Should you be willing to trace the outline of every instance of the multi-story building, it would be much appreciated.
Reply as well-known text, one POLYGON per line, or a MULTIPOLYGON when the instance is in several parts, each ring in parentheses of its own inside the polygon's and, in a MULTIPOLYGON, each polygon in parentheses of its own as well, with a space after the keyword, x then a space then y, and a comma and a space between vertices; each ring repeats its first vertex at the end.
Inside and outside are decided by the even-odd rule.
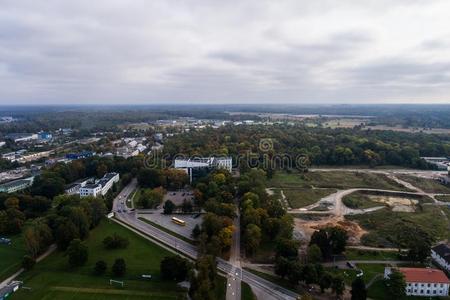
POLYGON ((93 181, 93 178, 86 178, 74 182, 70 184, 66 185, 65 189, 65 193, 71 195, 75 194, 79 194, 80 190, 80 188, 85 187, 89 182, 93 181))
POLYGON ((434 261, 440 266, 447 271, 450 271, 450 247, 449 247, 445 244, 439 244, 431 249, 431 256, 434 261))
MULTIPOLYGON (((396 268, 395 270, 399 271, 404 275, 406 283, 406 295, 411 296, 423 296, 427 297, 440 296, 448 296, 450 281, 442 270, 435 269, 429 268, 396 268)), ((392 272, 394 270, 389 267, 385 268, 384 276, 387 280, 392 272)))
POLYGON ((30 177, 28 178, 15 180, 0 185, 0 192, 8 193, 12 193, 23 190, 31 186, 33 182, 34 178, 35 177, 30 177))
POLYGON ((191 182, 192 182, 193 170, 198 169, 208 168, 213 169, 224 169, 230 172, 232 171, 232 157, 210 157, 208 158, 201 158, 179 159, 175 159, 174 164, 174 168, 184 170, 189 176, 191 182))
POLYGON ((107 173, 99 180, 96 183, 86 184, 82 187, 79 188, 79 193, 81 197, 89 196, 93 196, 96 197, 99 195, 106 195, 106 194, 113 185, 115 183, 119 181, 119 174, 117 173, 107 173))

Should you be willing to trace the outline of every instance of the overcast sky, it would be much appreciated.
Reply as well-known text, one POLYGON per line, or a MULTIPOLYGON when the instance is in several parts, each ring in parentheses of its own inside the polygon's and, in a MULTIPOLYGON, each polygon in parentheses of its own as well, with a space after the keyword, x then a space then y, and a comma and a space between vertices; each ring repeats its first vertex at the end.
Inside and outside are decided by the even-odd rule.
POLYGON ((375 103, 391 102, 420 103, 450 103, 450 0, 306 0, 195 0, 191 1, 161 0, 28 0, 0 0, 0 104, 77 104, 100 103, 104 104, 201 103, 375 103))

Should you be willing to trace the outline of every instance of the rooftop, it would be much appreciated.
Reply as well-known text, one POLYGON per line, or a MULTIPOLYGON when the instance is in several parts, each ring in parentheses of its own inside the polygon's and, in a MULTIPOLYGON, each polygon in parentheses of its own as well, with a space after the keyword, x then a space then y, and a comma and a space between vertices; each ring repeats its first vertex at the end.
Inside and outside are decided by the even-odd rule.
POLYGON ((448 263, 450 264, 450 248, 445 244, 440 244, 436 246, 431 249, 438 254, 441 257, 448 263))
POLYGON ((450 281, 447 277, 443 271, 437 269, 425 268, 398 268, 399 271, 404 274, 406 282, 410 282, 431 283, 450 283, 450 281))

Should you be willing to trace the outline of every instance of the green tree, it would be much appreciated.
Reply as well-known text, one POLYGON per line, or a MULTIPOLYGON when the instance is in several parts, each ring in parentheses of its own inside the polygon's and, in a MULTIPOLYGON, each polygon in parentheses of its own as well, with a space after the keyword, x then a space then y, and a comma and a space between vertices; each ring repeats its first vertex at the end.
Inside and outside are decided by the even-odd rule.
POLYGON ((164 214, 172 214, 173 210, 175 209, 175 205, 172 201, 168 200, 164 203, 163 210, 164 214))
POLYGON ((385 281, 386 291, 387 291, 388 299, 393 299, 391 300, 397 299, 399 300, 404 298, 406 295, 406 284, 404 276, 402 273, 394 269, 393 268, 391 273, 385 281))
POLYGON ((246 252, 250 255, 251 255, 256 251, 260 244, 262 236, 261 231, 261 230, 257 225, 253 224, 249 224, 248 226, 247 224, 244 234, 244 245, 246 252))
POLYGON ((327 272, 326 272, 320 277, 319 281, 319 285, 322 293, 327 289, 330 288, 333 280, 333 278, 331 274, 327 272))
POLYGON ((69 265, 72 267, 80 266, 85 264, 88 258, 88 250, 87 246, 82 243, 80 239, 75 239, 70 242, 68 249, 67 247, 67 254, 69 258, 69 265))
POLYGON ((340 298, 343 294, 345 290, 345 283, 343 278, 339 275, 338 276, 334 276, 331 283, 331 287, 336 296, 336 297, 340 298))
POLYGON ((160 266, 161 277, 166 280, 182 281, 186 279, 191 268, 191 264, 185 259, 179 256, 175 255, 166 257, 161 261, 160 266))
POLYGON ((358 277, 354 279, 352 283, 351 296, 351 300, 366 300, 367 296, 367 291, 366 286, 364 280, 360 277, 358 277))
POLYGON ((313 264, 318 263, 322 261, 322 253, 320 249, 316 244, 313 244, 309 246, 307 250, 307 262, 313 264))

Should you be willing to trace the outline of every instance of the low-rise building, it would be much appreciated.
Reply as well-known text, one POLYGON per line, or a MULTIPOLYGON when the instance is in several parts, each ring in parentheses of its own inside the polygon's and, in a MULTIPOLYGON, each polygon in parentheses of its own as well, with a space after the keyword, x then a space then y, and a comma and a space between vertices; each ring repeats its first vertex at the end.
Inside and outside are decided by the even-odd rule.
MULTIPOLYGON (((407 296, 423 296, 427 297, 440 296, 448 296, 450 281, 442 270, 435 269, 429 268, 396 268, 395 270, 401 272, 404 276, 406 283, 406 292, 405 290, 407 296)), ((390 274, 393 272, 393 268, 387 267, 386 266, 384 274, 385 279, 389 278, 390 274)))
POLYGON ((3 147, 6 143, 7 142, 1 141, 0 142, 0 147, 3 147))
POLYGON ((16 143, 25 142, 38 139, 38 135, 37 134, 25 133, 11 133, 6 136, 6 138, 11 140, 16 143))
POLYGON ((431 249, 431 256, 434 261, 440 266, 447 271, 450 271, 450 247, 449 247, 445 244, 439 244, 431 249))
POLYGON ((79 194, 80 190, 80 188, 85 187, 89 182, 93 182, 93 178, 86 178, 74 182, 70 184, 66 185, 65 189, 65 193, 69 195, 78 194, 79 194))
POLYGON ((79 188, 79 193, 80 197, 91 196, 97 197, 99 195, 106 195, 106 194, 113 185, 115 183, 119 181, 119 174, 117 173, 106 173, 101 179, 94 183, 89 183, 85 184, 85 186, 79 188))
POLYGON ((8 193, 12 193, 23 190, 31 186, 33 182, 34 178, 35 177, 31 177, 24 179, 20 179, 8 182, 0 185, 0 192, 8 193))

